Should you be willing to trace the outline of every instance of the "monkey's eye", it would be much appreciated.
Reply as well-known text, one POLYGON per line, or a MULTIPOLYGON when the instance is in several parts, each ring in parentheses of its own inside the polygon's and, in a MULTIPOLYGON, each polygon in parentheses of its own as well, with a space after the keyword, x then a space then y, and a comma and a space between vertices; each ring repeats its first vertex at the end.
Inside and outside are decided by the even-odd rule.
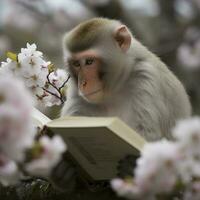
POLYGON ((73 66, 76 67, 80 67, 80 62, 78 60, 74 60, 72 63, 73 66))
POLYGON ((94 60, 93 58, 89 58, 85 60, 85 65, 89 65, 93 64, 94 60))

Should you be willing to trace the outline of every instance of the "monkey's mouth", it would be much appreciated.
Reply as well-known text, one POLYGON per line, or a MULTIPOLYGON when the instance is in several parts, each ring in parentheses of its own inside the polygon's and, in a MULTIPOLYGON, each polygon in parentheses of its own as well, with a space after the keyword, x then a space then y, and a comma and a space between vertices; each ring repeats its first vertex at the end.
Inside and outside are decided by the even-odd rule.
POLYGON ((84 93, 80 91, 79 94, 82 98, 86 100, 87 102, 97 104, 103 101, 104 97, 104 95, 103 88, 98 88, 100 89, 97 89, 91 92, 85 93, 84 93))
POLYGON ((88 93, 83 96, 86 96, 87 97, 97 93, 103 90, 101 89, 103 88, 100 88, 92 92, 88 93))

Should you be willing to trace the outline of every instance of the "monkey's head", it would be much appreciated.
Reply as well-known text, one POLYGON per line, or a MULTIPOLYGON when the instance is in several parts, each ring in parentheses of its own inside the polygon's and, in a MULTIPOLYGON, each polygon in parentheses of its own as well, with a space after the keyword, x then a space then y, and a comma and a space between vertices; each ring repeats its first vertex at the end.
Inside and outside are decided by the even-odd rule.
POLYGON ((81 96, 87 101, 91 103, 102 103, 112 98, 113 92, 117 92, 122 84, 129 75, 131 58, 129 54, 133 37, 127 27, 118 21, 101 18, 94 18, 79 25, 64 36, 64 58, 72 78, 76 85, 78 93, 81 96))

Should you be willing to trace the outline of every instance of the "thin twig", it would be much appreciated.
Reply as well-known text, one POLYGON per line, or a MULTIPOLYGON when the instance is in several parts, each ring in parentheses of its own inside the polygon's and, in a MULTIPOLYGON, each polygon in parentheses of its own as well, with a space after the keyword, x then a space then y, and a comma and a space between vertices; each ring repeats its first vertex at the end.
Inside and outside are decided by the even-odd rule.
MULTIPOLYGON (((42 88, 44 91, 54 96, 59 99, 60 99, 60 100, 63 105, 64 102, 62 98, 63 97, 60 97, 56 94, 44 88, 42 88)), ((59 92, 59 94, 60 94, 60 93, 59 92)))
POLYGON ((47 80, 49 85, 50 85, 58 92, 60 96, 59 96, 56 94, 43 87, 42 89, 48 93, 56 97, 57 99, 58 97, 63 105, 64 101, 64 100, 61 90, 63 88, 70 78, 70 75, 68 75, 68 77, 64 83, 58 88, 52 83, 51 82, 49 78, 50 74, 54 72, 55 71, 51 72, 47 75, 47 80))
POLYGON ((60 90, 53 84, 51 82, 49 78, 50 74, 54 72, 54 71, 50 73, 47 75, 47 80, 50 85, 55 89, 56 89, 56 92, 57 90, 60 94, 60 90))
POLYGON ((68 75, 68 79, 67 77, 66 81, 64 81, 64 83, 60 86, 58 90, 60 91, 65 85, 68 81, 70 79, 70 75, 68 75))

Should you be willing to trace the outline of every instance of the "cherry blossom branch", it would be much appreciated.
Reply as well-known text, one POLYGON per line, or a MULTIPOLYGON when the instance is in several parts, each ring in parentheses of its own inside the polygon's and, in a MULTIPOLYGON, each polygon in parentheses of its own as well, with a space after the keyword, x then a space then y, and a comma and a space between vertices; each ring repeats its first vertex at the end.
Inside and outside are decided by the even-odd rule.
POLYGON ((66 85, 70 78, 70 75, 68 75, 68 77, 64 83, 59 87, 59 91, 61 91, 62 88, 66 85))
POLYGON ((51 73, 56 73, 53 71, 49 73, 48 72, 47 79, 47 83, 53 87, 59 94, 59 96, 56 94, 52 92, 47 89, 46 90, 43 86, 43 90, 48 93, 54 96, 59 99, 60 99, 61 103, 64 104, 64 99, 65 99, 61 91, 65 86, 69 80, 70 79, 70 75, 68 75, 67 79, 63 82, 61 86, 58 88, 51 82, 49 77, 51 73))
POLYGON ((60 99, 61 102, 64 103, 61 97, 60 97, 54 93, 44 88, 42 88, 44 91, 54 96, 59 99, 60 99))
POLYGON ((8 56, 7 62, 3 62, 0 69, 0 73, 7 73, 12 74, 17 77, 23 80, 25 84, 31 91, 39 102, 45 106, 50 106, 63 104, 66 99, 66 94, 64 90, 69 79, 70 79, 70 75, 67 75, 66 71, 62 69, 56 69, 52 63, 46 61, 43 57, 43 53, 37 50, 37 46, 35 44, 31 44, 27 43, 27 47, 21 49, 21 53, 17 54, 10 52, 7 53, 7 58, 8 56))
POLYGON ((54 72, 50 72, 47 76, 47 80, 48 84, 52 86, 57 92, 58 90, 58 93, 60 93, 59 89, 53 84, 51 82, 49 78, 50 74, 55 72, 53 71, 54 72))

